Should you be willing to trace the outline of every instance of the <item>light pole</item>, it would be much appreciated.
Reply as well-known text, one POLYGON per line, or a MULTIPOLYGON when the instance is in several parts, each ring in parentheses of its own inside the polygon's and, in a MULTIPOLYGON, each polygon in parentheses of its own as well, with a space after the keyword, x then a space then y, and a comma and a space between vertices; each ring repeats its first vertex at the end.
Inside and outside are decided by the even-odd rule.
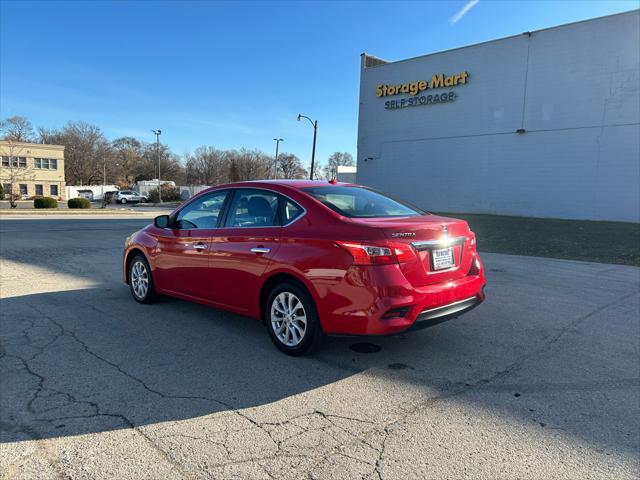
POLYGON ((160 177, 160 158, 159 141, 159 137, 162 133, 160 129, 156 130, 152 130, 152 131, 156 136, 156 149, 158 168, 158 191, 159 203, 162 204, 161 188, 160 177))
POLYGON ((101 189, 102 199, 102 208, 103 208, 107 207, 104 201, 104 193, 105 195, 104 189, 106 182, 106 155, 103 154, 103 180, 101 189))
POLYGON ((280 138, 275 138, 273 139, 276 143, 275 159, 274 164, 274 179, 277 179, 277 166, 279 147, 279 143, 284 141, 284 139, 280 138))
POLYGON ((307 119, 312 125, 314 130, 312 151, 311 168, 310 179, 313 180, 314 173, 315 157, 317 130, 318 123, 316 119, 316 121, 312 121, 309 117, 299 114, 296 120, 300 121, 303 118, 307 119))

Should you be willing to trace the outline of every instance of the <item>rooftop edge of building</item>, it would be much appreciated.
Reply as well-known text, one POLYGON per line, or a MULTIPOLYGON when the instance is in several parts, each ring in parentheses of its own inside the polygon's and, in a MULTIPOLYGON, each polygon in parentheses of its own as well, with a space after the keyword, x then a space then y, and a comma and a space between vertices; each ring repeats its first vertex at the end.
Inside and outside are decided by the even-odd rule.
POLYGON ((57 150, 55 149, 64 150, 66 147, 62 145, 39 143, 27 142, 12 142, 5 140, 0 140, 0 146, 9 146, 13 143, 13 145, 19 145, 25 148, 29 147, 29 148, 52 149, 57 150))
POLYGON ((597 21, 614 17, 627 15, 640 14, 640 9, 634 9, 626 11, 603 16, 590 18, 544 28, 532 31, 527 31, 522 33, 462 46, 416 56, 394 61, 385 60, 365 52, 361 53, 361 70, 376 68, 387 65, 410 61, 431 56, 455 51, 506 40, 518 37, 525 35, 530 36, 534 34, 546 31, 575 25, 590 22, 597 21))

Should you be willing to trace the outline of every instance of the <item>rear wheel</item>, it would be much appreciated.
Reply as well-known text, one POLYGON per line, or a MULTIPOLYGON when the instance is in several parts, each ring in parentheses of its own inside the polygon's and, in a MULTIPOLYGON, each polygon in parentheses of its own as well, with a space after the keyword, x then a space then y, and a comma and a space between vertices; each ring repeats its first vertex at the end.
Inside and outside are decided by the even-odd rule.
POLYGON ((156 293, 151 274, 151 270, 145 257, 141 255, 136 255, 131 261, 129 265, 129 280, 130 290, 135 300, 141 303, 152 303, 156 298, 156 293))
POLYGON ((127 203, 127 199, 125 198, 123 198, 120 200, 121 204, 125 204, 127 203))
POLYGON ((278 349, 287 354, 297 356, 312 352, 319 344, 323 336, 316 308, 313 300, 306 290, 292 283, 282 283, 274 288, 269 296, 264 309, 265 315, 265 320, 270 337, 278 349))

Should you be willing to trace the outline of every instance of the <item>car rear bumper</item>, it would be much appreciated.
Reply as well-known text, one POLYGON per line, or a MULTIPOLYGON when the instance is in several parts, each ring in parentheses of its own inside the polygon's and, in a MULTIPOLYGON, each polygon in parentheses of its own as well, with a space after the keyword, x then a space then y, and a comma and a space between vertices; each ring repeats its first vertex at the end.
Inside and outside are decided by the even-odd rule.
POLYGON ((482 265, 478 258, 479 269, 471 274, 445 282, 418 287, 409 284, 399 268, 388 266, 360 267, 358 271, 354 271, 342 282, 329 289, 320 305, 340 305, 338 309, 319 311, 324 333, 342 335, 387 335, 426 328, 459 316, 471 310, 485 300, 484 287, 486 283, 482 265))
POLYGON ((481 296, 474 296, 466 299, 458 301, 442 306, 423 310, 417 317, 410 329, 416 330, 430 327, 459 316, 471 310, 480 304, 484 299, 484 292, 481 296))

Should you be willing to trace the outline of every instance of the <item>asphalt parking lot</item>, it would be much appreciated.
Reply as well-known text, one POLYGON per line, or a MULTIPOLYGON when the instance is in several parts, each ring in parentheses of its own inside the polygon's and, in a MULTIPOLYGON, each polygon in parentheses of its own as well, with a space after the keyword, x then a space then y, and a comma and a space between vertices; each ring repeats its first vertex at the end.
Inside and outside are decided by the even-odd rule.
POLYGON ((462 318, 413 334, 370 340, 333 337, 312 357, 290 358, 275 350, 261 324, 249 319, 171 298, 150 306, 135 304, 121 280, 120 261, 124 238, 150 219, 102 219, 4 219, 0 221, 0 414, 0 478, 155 478, 274 478, 373 479, 442 478, 531 479, 639 478, 640 470, 640 268, 493 254, 482 255, 488 271, 487 302, 462 318), (382 348, 376 353, 357 353, 350 347, 366 340, 382 348))

